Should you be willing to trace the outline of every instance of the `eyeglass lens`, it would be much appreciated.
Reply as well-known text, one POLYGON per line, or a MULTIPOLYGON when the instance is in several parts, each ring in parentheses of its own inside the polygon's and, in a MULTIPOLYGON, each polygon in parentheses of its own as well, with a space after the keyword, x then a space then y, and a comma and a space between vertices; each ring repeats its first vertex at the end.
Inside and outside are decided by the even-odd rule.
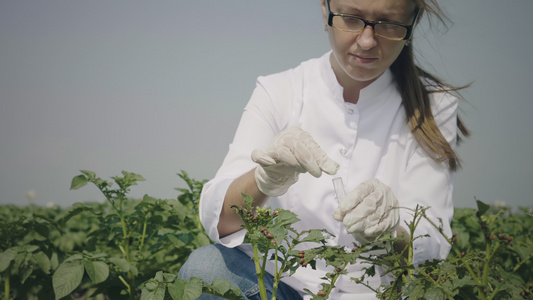
MULTIPOLYGON (((365 26, 364 20, 359 18, 354 17, 340 16, 334 16, 332 22, 333 27, 343 30, 353 32, 358 32, 362 31, 365 26)), ((383 23, 377 23, 374 27, 375 33, 380 36, 393 39, 401 39, 405 37, 407 33, 407 28, 393 24, 383 23)))

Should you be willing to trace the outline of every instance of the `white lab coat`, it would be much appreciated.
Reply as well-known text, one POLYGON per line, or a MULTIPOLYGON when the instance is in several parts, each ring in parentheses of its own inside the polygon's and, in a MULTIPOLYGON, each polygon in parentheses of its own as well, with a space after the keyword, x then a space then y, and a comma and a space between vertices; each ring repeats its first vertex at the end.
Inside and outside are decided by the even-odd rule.
MULTIPOLYGON (((402 227, 412 219, 411 211, 404 208, 414 208, 418 205, 431 208, 426 213, 438 225, 442 219, 444 233, 451 235, 450 222, 453 216, 453 175, 444 164, 438 164, 425 154, 414 139, 406 123, 404 109, 392 75, 389 69, 369 86, 362 90, 357 104, 346 103, 343 99, 343 91, 336 79, 329 61, 330 52, 319 58, 306 61, 294 69, 268 76, 258 78, 256 88, 244 111, 233 142, 221 167, 214 178, 205 185, 200 199, 200 215, 202 223, 212 240, 230 247, 239 247, 249 253, 250 245, 243 245, 244 230, 220 239, 216 227, 226 191, 233 180, 256 166, 249 156, 254 149, 266 149, 277 134, 290 126, 298 126, 307 131, 328 155, 340 165, 339 171, 333 176, 324 173, 319 179, 307 174, 301 174, 298 182, 291 187, 285 195, 269 199, 272 208, 282 208, 296 213, 301 220, 293 226, 298 230, 315 229, 325 229, 336 236, 329 242, 333 245, 344 245, 351 249, 355 240, 345 229, 343 225, 333 219, 332 214, 338 203, 334 193, 332 181, 333 177, 342 177, 347 193, 367 179, 377 178, 391 187, 399 202, 402 227)), ((431 98, 432 109, 436 122, 449 143, 455 146, 457 130, 456 124, 458 99, 446 93, 432 93, 431 98)), ((446 258, 450 248, 437 230, 427 222, 421 221, 415 235, 431 235, 415 241, 415 263, 436 258, 446 258)), ((363 266, 358 264, 349 267, 349 273, 337 282, 336 295, 332 295, 331 299, 341 299, 356 296, 360 299, 375 299, 375 295, 367 288, 350 281, 349 277, 359 277, 363 266)), ((317 270, 302 268, 284 281, 299 291, 308 288, 316 293, 320 289, 321 277, 332 268, 317 263, 317 270)), ((380 285, 380 276, 376 276, 369 282, 373 285, 380 285)))

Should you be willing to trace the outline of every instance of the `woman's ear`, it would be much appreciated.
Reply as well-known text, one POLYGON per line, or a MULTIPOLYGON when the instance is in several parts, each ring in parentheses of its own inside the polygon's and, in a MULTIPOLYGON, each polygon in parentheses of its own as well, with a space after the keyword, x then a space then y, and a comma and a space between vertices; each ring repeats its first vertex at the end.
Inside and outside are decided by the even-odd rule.
POLYGON ((326 2, 327 1, 329 0, 321 0, 321 7, 323 15, 323 22, 326 27, 327 25, 328 17, 327 13, 326 2))

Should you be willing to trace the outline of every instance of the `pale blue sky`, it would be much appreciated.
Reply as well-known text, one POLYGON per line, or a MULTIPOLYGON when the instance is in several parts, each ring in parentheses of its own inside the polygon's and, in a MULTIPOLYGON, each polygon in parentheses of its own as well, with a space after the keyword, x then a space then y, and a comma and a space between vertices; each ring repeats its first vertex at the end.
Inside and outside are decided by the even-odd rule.
MULTIPOLYGON (((94 186, 69 192, 70 181, 82 169, 93 170, 105 180, 125 170, 142 174, 147 180, 132 190, 132 196, 139 197, 146 193, 157 198, 175 198, 179 193, 173 189, 184 185, 176 174, 184 169, 195 179, 210 179, 219 167, 231 141, 241 113, 253 90, 256 77, 288 69, 307 59, 320 56, 330 49, 323 28, 318 0, 238 0, 150 1, 130 0, 50 1, 0 1, 0 203, 26 204, 25 191, 35 190, 35 203, 42 205, 52 201, 65 206, 81 201, 103 199, 94 186)), ((474 83, 463 95, 470 101, 462 106, 464 119, 474 134, 459 149, 465 168, 457 175, 456 206, 474 206, 474 197, 490 203, 500 199, 513 206, 532 204, 530 189, 533 184, 533 160, 530 155, 533 144, 533 102, 528 88, 532 85, 532 34, 523 20, 529 20, 533 5, 532 0, 450 0, 442 3, 455 24, 446 32, 439 27, 430 31, 424 22, 415 32, 415 46, 419 48, 420 61, 431 71, 455 84, 474 83)))

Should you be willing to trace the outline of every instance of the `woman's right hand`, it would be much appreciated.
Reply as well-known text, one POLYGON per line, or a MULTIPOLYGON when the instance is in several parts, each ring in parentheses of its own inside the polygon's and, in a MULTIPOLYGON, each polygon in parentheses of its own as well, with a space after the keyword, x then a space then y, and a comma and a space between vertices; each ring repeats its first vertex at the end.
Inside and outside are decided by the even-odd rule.
POLYGON ((320 177, 323 172, 332 175, 336 173, 339 167, 338 163, 329 158, 325 152, 321 149, 308 132, 296 127, 291 127, 279 133, 274 139, 268 150, 264 151, 257 149, 252 152, 252 160, 259 164, 255 171, 255 177, 259 190, 266 195, 273 197, 280 196, 286 193, 290 186, 297 182, 300 173, 304 173, 308 172, 315 177, 320 177))

